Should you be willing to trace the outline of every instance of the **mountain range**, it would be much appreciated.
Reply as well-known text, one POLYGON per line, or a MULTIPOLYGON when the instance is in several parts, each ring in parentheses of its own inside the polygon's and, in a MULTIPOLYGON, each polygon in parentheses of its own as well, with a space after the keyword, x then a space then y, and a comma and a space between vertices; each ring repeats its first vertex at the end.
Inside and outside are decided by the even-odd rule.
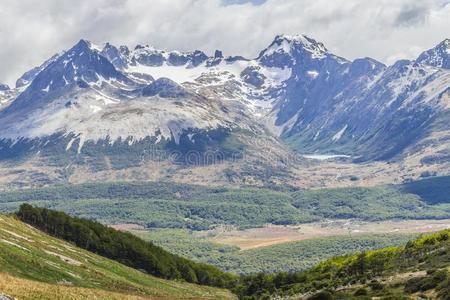
POLYGON ((140 45, 132 49, 107 43, 101 47, 82 39, 69 50, 56 54, 39 66, 27 72, 17 80, 15 89, 0 84, 0 157, 3 161, 39 159, 40 164, 62 166, 82 164, 95 169, 124 169, 139 165, 151 149, 168 150, 185 163, 191 161, 193 152, 197 163, 208 164, 217 160, 240 160, 244 153, 257 159, 273 154, 282 156, 287 153, 342 155, 357 163, 379 161, 400 162, 412 157, 421 165, 444 164, 450 160, 450 40, 446 39, 414 60, 400 60, 389 66, 370 58, 348 60, 332 53, 321 43, 304 35, 280 35, 253 60, 238 56, 225 57, 218 49, 212 57, 199 50, 190 52, 166 51, 140 45))

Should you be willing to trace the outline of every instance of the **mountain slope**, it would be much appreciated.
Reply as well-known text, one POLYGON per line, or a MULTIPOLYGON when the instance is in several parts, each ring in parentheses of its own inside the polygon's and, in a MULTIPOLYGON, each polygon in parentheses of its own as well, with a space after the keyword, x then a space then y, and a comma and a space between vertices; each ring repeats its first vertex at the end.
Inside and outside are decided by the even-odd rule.
POLYGON ((185 299, 186 297, 196 299, 233 299, 232 295, 224 290, 184 283, 160 279, 130 268, 113 261, 76 247, 71 244, 49 236, 19 221, 12 216, 0 215, 0 290, 19 299, 35 299, 39 296, 43 299, 53 299, 56 295, 61 299, 80 299, 91 298, 95 295, 100 299, 185 299))
MULTIPOLYGON (((425 52, 414 61, 401 60, 389 67, 369 57, 350 61, 334 54, 321 43, 304 35, 280 35, 253 60, 238 56, 226 57, 218 50, 211 57, 200 51, 184 52, 159 50, 149 46, 117 47, 108 43, 101 48, 83 39, 67 51, 54 56, 37 68, 24 75, 17 88, 0 92, 0 161, 25 161, 41 170, 50 167, 64 167, 64 175, 58 175, 62 181, 79 170, 112 173, 117 170, 145 167, 148 163, 206 166, 226 162, 231 166, 215 169, 209 177, 223 178, 229 177, 223 169, 249 174, 249 181, 263 181, 261 172, 247 171, 257 166, 279 175, 276 179, 294 177, 295 169, 304 167, 303 160, 289 159, 292 154, 345 154, 355 162, 382 161, 405 163, 416 169, 426 166, 434 166, 446 174, 445 164, 450 156, 450 131, 448 125, 450 114, 450 71, 446 65, 450 55, 448 40, 425 52)), ((157 172, 167 172, 167 166, 157 172)))
POLYGON ((440 68, 450 69, 450 39, 446 39, 440 43, 435 47, 424 52, 419 56, 416 62, 440 68))
MULTIPOLYGON (((322 48, 320 54, 306 54, 300 51, 294 52, 299 45, 294 43, 289 48, 293 73, 297 76, 288 80, 283 95, 279 101, 275 124, 283 129, 281 135, 293 148, 303 152, 334 152, 356 156, 360 156, 359 160, 378 159, 386 160, 396 157, 404 157, 410 152, 419 152, 413 148, 422 140, 445 129, 436 127, 435 123, 442 123, 442 119, 448 120, 450 84, 450 72, 439 65, 429 63, 424 59, 419 58, 416 62, 403 60, 387 67, 371 59, 358 59, 352 62, 337 58, 322 48)), ((428 51, 445 60, 448 56, 447 52, 442 50, 443 43, 428 51)), ((316 48, 321 44, 316 42, 316 48)))
MULTIPOLYGON (((196 153, 215 152, 223 159, 233 155, 242 155, 240 149, 244 147, 247 139, 237 138, 237 133, 248 138, 255 135, 265 136, 265 128, 251 117, 247 107, 235 99, 224 99, 209 90, 204 91, 195 86, 183 86, 169 79, 159 78, 155 80, 148 74, 119 71, 103 54, 108 45, 102 50, 87 41, 82 40, 71 49, 57 57, 41 68, 32 81, 18 97, 0 112, 2 158, 6 159, 33 155, 50 156, 49 160, 55 162, 55 156, 61 157, 62 162, 82 160, 84 154, 89 162, 98 161, 98 155, 114 153, 113 164, 120 160, 138 163, 146 157, 142 151, 152 147, 163 150, 173 151, 182 156, 190 150, 196 153), (237 148, 228 148, 230 138, 237 148)), ((277 143, 267 138, 267 142, 278 148, 277 143)))
POLYGON ((155 276, 168 279, 179 280, 211 286, 228 287, 237 279, 233 276, 225 273, 214 267, 204 264, 194 262, 175 255, 149 242, 144 241, 130 234, 118 231, 94 221, 73 217, 61 212, 39 208, 35 208, 28 204, 22 204, 17 214, 19 219, 56 237, 72 242, 77 246, 108 258, 113 259, 133 268, 142 270, 155 276))

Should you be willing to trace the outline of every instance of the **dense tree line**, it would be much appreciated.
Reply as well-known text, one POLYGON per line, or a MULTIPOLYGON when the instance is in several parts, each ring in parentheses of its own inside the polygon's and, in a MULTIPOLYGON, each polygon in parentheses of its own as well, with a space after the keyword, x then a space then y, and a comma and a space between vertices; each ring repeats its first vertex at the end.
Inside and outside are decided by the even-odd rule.
POLYGON ((302 272, 267 274, 261 273, 242 277, 240 282, 233 291, 242 299, 264 299, 274 295, 283 296, 308 293, 318 293, 318 299, 354 299, 353 296, 369 294, 383 298, 397 299, 398 287, 389 286, 379 281, 379 277, 420 270, 427 270, 427 275, 413 278, 404 283, 403 288, 400 292, 400 296, 421 291, 435 289, 439 299, 449 299, 450 291, 450 276, 448 272, 448 267, 450 263, 450 230, 444 230, 439 232, 422 236, 415 240, 409 242, 403 247, 394 247, 386 248, 333 258, 320 263, 315 267, 302 272), (357 284, 364 287, 355 291, 348 298, 337 297, 344 293, 335 290, 348 285, 357 284))
POLYGON ((222 270, 238 274, 252 274, 260 272, 268 273, 281 272, 298 272, 312 267, 321 261, 335 256, 348 254, 363 250, 370 250, 393 246, 403 245, 418 235, 411 234, 378 234, 347 236, 330 237, 285 243, 242 251, 236 246, 218 244, 207 237, 198 237, 195 231, 180 229, 153 229, 151 230, 137 230, 131 232, 144 240, 151 241, 156 245, 160 246, 172 253, 194 260, 214 265, 222 270))
POLYGON ((17 214, 19 219, 55 237, 72 242, 79 247, 100 255, 120 262, 128 266, 145 271, 155 276, 170 279, 178 279, 193 283, 221 287, 231 287, 237 279, 234 275, 223 272, 212 266, 191 261, 172 254, 157 246, 143 240, 129 233, 121 232, 90 220, 73 217, 61 212, 35 207, 28 204, 22 204, 17 214))
POLYGON ((241 188, 209 187, 163 182, 129 183, 95 183, 76 185, 65 185, 5 192, 0 192, 0 212, 14 212, 22 202, 51 209, 69 212, 78 216, 97 220, 105 224, 124 223, 134 223, 153 228, 187 228, 195 230, 201 230, 224 224, 244 228, 259 227, 269 223, 282 225, 304 223, 329 219, 355 218, 364 220, 411 219, 422 218, 439 219, 450 218, 450 176, 431 178, 398 186, 384 186, 365 188, 358 187, 312 190, 254 188, 250 187, 241 188), (439 194, 425 192, 431 190, 439 190, 439 194), (437 199, 438 203, 429 201, 429 198, 437 199))

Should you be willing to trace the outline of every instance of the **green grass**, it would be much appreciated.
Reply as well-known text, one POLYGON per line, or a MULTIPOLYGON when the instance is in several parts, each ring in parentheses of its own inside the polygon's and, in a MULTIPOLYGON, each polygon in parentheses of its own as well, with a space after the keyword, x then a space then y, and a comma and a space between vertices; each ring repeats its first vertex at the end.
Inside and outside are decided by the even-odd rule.
POLYGON ((197 237, 192 231, 181 229, 155 229, 150 231, 136 230, 130 231, 143 239, 151 241, 155 244, 160 246, 173 253, 195 260, 214 265, 225 271, 241 274, 247 274, 261 272, 291 272, 304 270, 313 266, 319 262, 338 255, 342 255, 364 250, 376 249, 391 246, 400 246, 418 235, 410 234, 379 234, 331 237, 287 243, 242 251, 238 247, 214 243, 209 237, 197 237))
POLYGON ((364 220, 411 219, 437 219, 450 218, 450 176, 432 178, 397 186, 382 186, 366 188, 349 188, 309 190, 254 188, 216 188, 163 182, 131 183, 101 183, 55 186, 46 188, 21 190, 0 193, 0 212, 14 212, 23 201, 38 206, 67 212, 76 216, 97 220, 106 224, 133 223, 155 228, 185 228, 197 230, 207 229, 222 224, 232 225, 241 228, 259 227, 269 223, 276 224, 296 224, 322 220, 326 218, 338 219, 343 218, 352 218, 364 220), (437 192, 439 197, 435 202, 430 200, 437 192))
POLYGON ((86 288, 92 288, 145 296, 154 296, 164 298, 181 298, 185 297, 200 298, 234 298, 231 294, 224 290, 208 287, 161 279, 148 275, 134 269, 129 268, 121 264, 76 247, 71 244, 49 236, 25 224, 10 216, 0 215, 0 273, 6 273, 15 277, 53 284, 63 284, 86 288))

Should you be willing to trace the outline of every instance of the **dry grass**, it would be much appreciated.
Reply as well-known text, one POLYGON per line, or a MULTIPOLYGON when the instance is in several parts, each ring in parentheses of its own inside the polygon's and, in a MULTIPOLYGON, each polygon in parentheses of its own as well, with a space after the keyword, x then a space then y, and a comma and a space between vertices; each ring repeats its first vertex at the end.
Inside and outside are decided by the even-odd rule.
POLYGON ((129 295, 97 289, 74 287, 64 285, 50 284, 23 279, 0 273, 0 291, 5 294, 21 300, 66 300, 87 299, 130 300, 153 299, 175 299, 177 298, 163 297, 146 297, 129 295))
POLYGON ((226 229, 219 233, 215 232, 210 232, 215 235, 213 241, 223 244, 237 246, 241 249, 245 250, 263 247, 290 242, 335 236, 392 233, 401 234, 434 232, 440 230, 450 228, 450 218, 443 220, 415 220, 393 221, 369 222, 363 222, 348 220, 310 223, 297 226, 282 226, 272 225, 260 228, 256 228, 243 230, 232 230, 226 229))

